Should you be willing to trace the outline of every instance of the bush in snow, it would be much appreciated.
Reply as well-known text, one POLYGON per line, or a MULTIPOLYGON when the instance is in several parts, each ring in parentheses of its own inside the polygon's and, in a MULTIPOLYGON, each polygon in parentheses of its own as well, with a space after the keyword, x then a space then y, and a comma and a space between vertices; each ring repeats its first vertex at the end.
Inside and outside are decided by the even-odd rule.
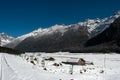
POLYGON ((50 58, 46 58, 45 60, 54 61, 56 60, 52 57, 48 57, 50 58))

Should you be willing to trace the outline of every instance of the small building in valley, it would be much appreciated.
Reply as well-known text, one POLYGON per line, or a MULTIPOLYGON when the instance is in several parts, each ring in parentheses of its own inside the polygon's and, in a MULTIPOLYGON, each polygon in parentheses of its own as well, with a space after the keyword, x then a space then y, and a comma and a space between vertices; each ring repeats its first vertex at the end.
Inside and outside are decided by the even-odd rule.
POLYGON ((76 65, 85 65, 86 61, 82 58, 71 58, 66 61, 61 62, 65 64, 76 65))

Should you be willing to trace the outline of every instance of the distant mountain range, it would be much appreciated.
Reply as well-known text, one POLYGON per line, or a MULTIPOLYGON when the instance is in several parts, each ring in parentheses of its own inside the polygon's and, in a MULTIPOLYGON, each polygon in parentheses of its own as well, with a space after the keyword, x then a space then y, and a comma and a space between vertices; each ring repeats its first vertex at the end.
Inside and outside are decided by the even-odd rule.
POLYGON ((10 36, 5 33, 0 33, 0 46, 6 45, 7 44, 14 40, 16 38, 14 38, 10 36))
POLYGON ((114 15, 107 18, 101 19, 98 18, 94 20, 88 19, 84 22, 80 22, 76 24, 68 25, 56 25, 49 28, 41 29, 41 28, 25 35, 19 37, 15 39, 6 45, 4 46, 11 48, 18 49, 23 51, 34 52, 52 52, 61 51, 78 52, 118 52, 119 50, 119 33, 120 21, 119 23, 120 17, 120 11, 119 11, 114 14, 114 15))

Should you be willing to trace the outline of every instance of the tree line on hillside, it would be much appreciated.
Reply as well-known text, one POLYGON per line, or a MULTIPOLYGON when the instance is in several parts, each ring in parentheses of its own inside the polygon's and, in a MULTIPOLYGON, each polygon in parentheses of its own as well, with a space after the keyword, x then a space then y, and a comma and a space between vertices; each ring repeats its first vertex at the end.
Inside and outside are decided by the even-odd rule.
POLYGON ((5 53, 17 55, 25 53, 25 52, 22 51, 9 48, 3 47, 0 46, 0 51, 1 53, 5 53))

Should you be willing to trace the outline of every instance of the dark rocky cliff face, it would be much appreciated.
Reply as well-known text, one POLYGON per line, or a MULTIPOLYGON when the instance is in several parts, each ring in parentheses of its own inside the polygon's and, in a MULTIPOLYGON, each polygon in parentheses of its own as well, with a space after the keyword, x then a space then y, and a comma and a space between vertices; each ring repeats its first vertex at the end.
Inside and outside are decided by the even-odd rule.
POLYGON ((98 35, 92 38, 86 42, 85 47, 90 47, 88 48, 92 47, 96 47, 94 46, 98 47, 94 49, 98 50, 96 49, 102 49, 104 51, 108 50, 106 51, 111 52, 115 52, 113 51, 118 52, 120 51, 119 46, 120 48, 120 17, 114 21, 110 26, 109 28, 108 28, 104 31, 98 35))
POLYGON ((58 32, 51 35, 48 35, 40 37, 34 38, 36 37, 30 37, 26 39, 16 46, 15 49, 17 49, 25 51, 38 51, 49 52, 64 51, 78 51, 80 47, 83 47, 83 45, 89 38, 88 34, 87 33, 84 28, 81 27, 77 25, 75 25, 71 27, 64 33, 64 36, 63 34, 58 32), (77 30, 76 28, 77 26, 77 30))
POLYGON ((99 45, 100 44, 109 42, 115 40, 115 41, 119 41, 120 39, 120 17, 114 21, 110 26, 109 28, 108 28, 100 34, 87 41, 86 46, 90 46, 99 45))

